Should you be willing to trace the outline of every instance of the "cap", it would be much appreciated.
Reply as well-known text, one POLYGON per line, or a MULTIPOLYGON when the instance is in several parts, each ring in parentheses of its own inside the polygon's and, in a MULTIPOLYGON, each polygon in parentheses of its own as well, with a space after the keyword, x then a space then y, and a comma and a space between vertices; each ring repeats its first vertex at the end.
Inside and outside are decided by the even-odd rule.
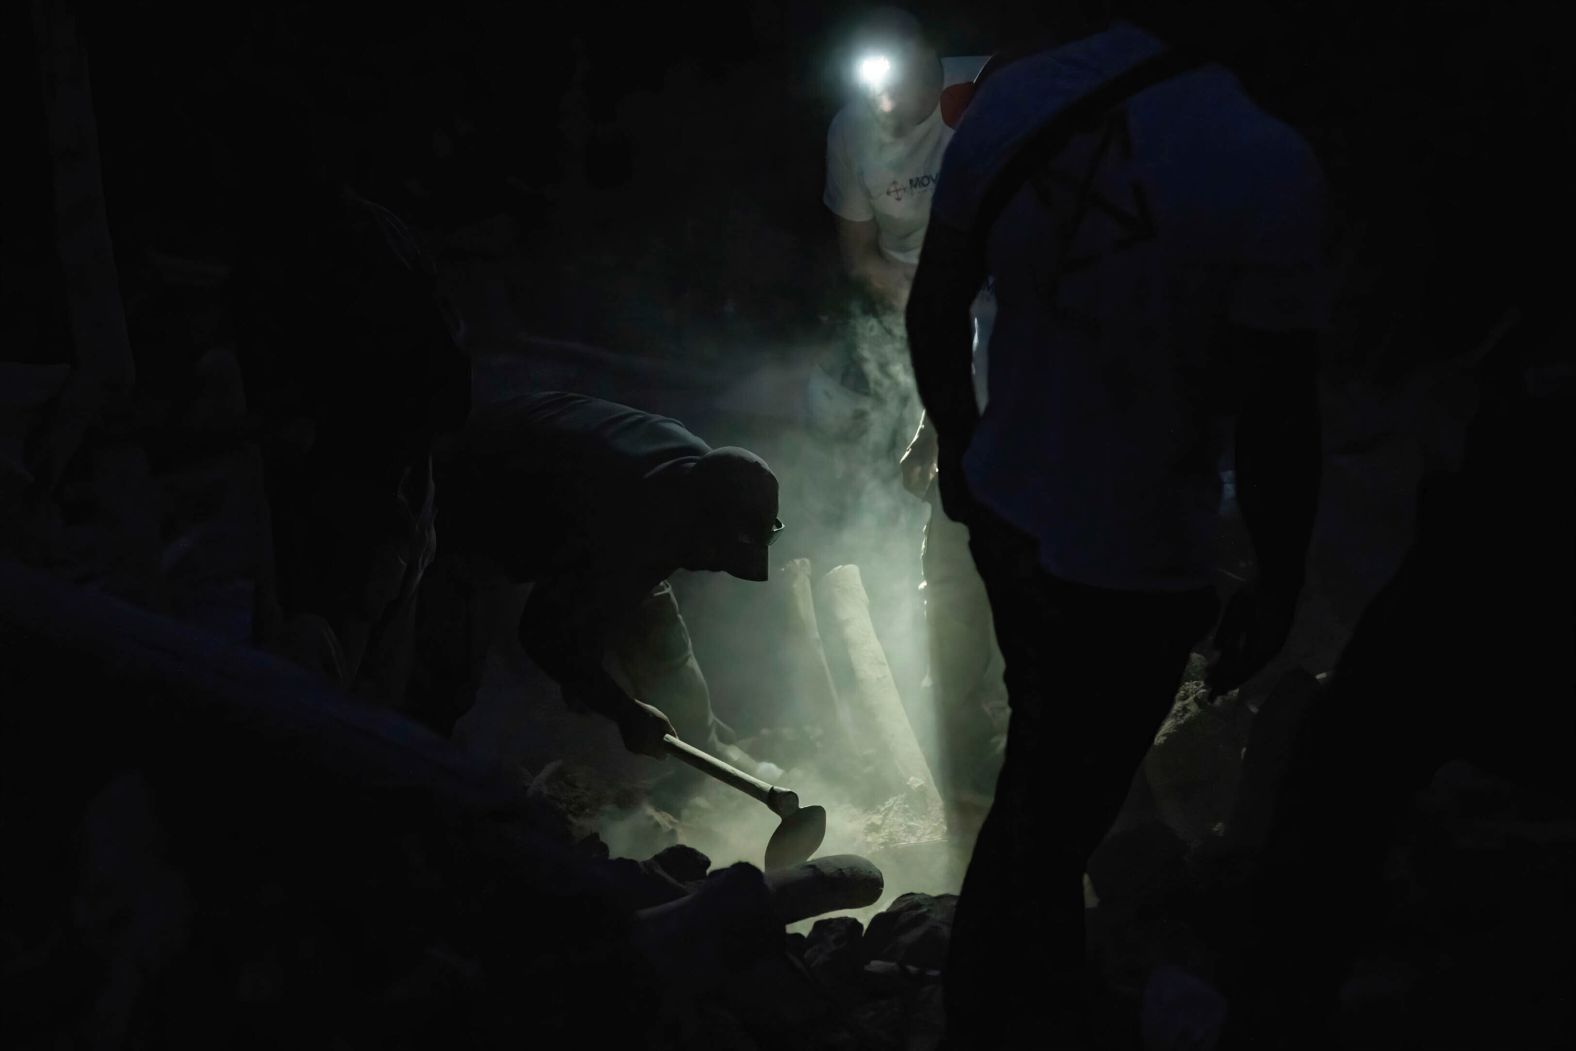
POLYGON ((768 579, 768 548, 781 528, 778 515, 779 482, 764 460, 750 451, 735 447, 720 447, 709 452, 696 461, 689 475, 702 527, 713 536, 725 571, 744 580, 761 581, 768 579))

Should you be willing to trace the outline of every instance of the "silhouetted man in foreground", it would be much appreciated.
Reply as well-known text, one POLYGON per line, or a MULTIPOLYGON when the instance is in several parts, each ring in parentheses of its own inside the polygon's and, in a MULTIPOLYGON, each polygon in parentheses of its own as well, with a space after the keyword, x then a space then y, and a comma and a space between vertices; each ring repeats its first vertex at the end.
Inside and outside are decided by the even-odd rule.
POLYGON ((938 434, 941 494, 948 514, 969 526, 971 550, 986 585, 1005 662, 1012 720, 1004 768, 961 893, 947 975, 948 1043, 957 1047, 1081 1046, 1084 863, 1118 813, 1133 775, 1169 708, 1190 651, 1215 621, 1211 553, 1220 493, 1218 468, 1234 414, 1240 505, 1256 546, 1259 579, 1232 599, 1219 629, 1211 685, 1229 690, 1263 665, 1284 644, 1301 584, 1317 491, 1319 440, 1314 384, 1314 338, 1326 315, 1324 180, 1306 142, 1255 106, 1228 70, 1176 52, 1150 31, 1121 21, 1107 30, 1004 66, 981 86, 948 152, 906 318, 919 391, 938 434), (987 410, 979 414, 970 382, 970 305, 987 271, 995 276, 999 312, 991 342, 987 410))

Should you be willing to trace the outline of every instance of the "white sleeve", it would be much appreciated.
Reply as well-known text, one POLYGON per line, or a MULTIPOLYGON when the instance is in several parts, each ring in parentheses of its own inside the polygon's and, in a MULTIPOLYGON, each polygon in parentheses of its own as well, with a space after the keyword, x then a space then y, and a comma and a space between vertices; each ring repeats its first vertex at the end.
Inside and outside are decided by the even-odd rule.
POLYGON ((1328 327, 1335 282, 1329 256, 1331 220, 1326 186, 1320 167, 1305 143, 1289 153, 1278 168, 1280 175, 1268 188, 1252 228, 1247 233, 1235 265, 1228 307, 1229 321, 1242 327, 1270 332, 1319 331, 1328 327))
POLYGON ((853 222, 871 221, 876 217, 864 188, 859 181, 847 139, 848 132, 845 110, 832 123, 828 134, 826 161, 826 179, 823 201, 832 212, 841 218, 853 222))

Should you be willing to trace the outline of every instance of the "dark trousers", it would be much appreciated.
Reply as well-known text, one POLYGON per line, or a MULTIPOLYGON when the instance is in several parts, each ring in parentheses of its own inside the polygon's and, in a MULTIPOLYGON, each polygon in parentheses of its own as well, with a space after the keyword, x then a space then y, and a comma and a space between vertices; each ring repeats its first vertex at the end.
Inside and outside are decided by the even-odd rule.
POLYGON ((969 793, 988 795, 999 765, 995 742, 996 731, 982 701, 992 686, 988 678, 997 651, 988 596, 970 553, 968 528, 946 516, 937 498, 932 501, 922 547, 923 584, 931 692, 940 731, 930 762, 944 801, 952 806, 969 793))
POLYGON ((991 602, 1012 712, 1006 755, 992 808, 979 836, 958 904, 946 977, 949 1046, 961 1048, 1042 1047, 1047 1039, 1079 1028, 1085 955, 1082 881, 1086 859, 1103 838, 1123 803, 1133 776, 1169 709, 1192 647, 1212 625, 1217 604, 1211 589, 1174 593, 1115 592, 1055 579, 1040 567, 1035 541, 983 511, 970 524, 970 546, 991 602))

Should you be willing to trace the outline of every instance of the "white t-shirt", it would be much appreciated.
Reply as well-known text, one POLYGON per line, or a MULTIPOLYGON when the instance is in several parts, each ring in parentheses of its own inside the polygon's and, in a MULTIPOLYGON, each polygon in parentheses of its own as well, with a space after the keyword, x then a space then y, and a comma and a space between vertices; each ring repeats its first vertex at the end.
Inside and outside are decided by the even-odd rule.
MULTIPOLYGON (((1258 109, 1228 70, 1205 65, 1139 92, 1098 130, 1074 137, 1035 186, 1021 186, 990 230, 987 253, 998 296, 988 380, 990 403, 963 462, 971 491, 983 504, 1039 541, 1042 566, 1063 579, 1118 590, 1181 590, 1209 585, 1221 483, 1217 470, 1230 422, 1210 401, 1220 384, 1219 338, 1228 324, 1268 331, 1316 330, 1325 326, 1331 282, 1325 256, 1327 221, 1324 180, 1310 147, 1295 131, 1258 109), (1093 181, 1070 245, 1065 236, 1078 210, 1079 188, 1092 170, 1093 181)), ((1025 139, 1065 105, 1161 50, 1159 40, 1126 24, 1006 67, 982 87, 948 153, 934 215, 961 230, 973 227, 984 188, 1025 139)))
MULTIPOLYGON (((879 248, 890 261, 917 265, 944 154, 972 92, 972 82, 987 61, 987 56, 943 58, 943 89, 937 107, 923 123, 896 137, 883 131, 864 102, 852 102, 840 111, 829 128, 824 203, 836 215, 851 222, 876 221, 879 248)), ((983 408, 986 395, 985 355, 996 307, 988 283, 974 305, 976 399, 983 408)))
POLYGON ((891 261, 913 265, 918 262, 935 186, 941 172, 943 156, 974 79, 986 61, 986 57, 944 58, 942 100, 925 121, 901 134, 889 135, 877 123, 867 104, 855 101, 844 107, 833 120, 828 134, 827 167, 824 203, 835 215, 852 222, 876 221, 881 252, 891 261))

